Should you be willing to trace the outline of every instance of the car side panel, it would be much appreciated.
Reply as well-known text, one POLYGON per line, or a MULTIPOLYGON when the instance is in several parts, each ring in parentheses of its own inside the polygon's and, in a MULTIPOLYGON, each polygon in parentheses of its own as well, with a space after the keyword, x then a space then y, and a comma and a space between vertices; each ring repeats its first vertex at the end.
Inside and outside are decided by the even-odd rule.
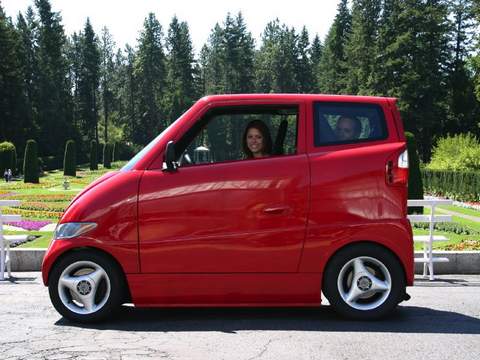
POLYGON ((320 285, 320 273, 304 274, 279 274, 266 273, 262 274, 144 274, 140 275, 132 274, 126 275, 129 283, 133 301, 136 306, 249 306, 296 305, 301 306, 320 305, 321 300, 320 285))

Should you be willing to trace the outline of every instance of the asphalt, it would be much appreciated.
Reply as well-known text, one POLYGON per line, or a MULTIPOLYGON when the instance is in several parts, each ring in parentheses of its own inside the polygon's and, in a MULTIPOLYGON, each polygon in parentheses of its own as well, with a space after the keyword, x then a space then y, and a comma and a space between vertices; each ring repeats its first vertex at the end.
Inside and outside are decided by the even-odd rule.
POLYGON ((17 278, 0 282, 0 359, 199 359, 204 360, 227 359, 241 360, 264 359, 402 359, 480 359, 480 275, 444 275, 432 282, 418 277, 415 286, 408 289, 411 300, 401 304, 393 314, 384 320, 372 322, 349 321, 339 318, 328 305, 306 309, 277 308, 231 309, 138 309, 124 305, 116 317, 103 323, 94 325, 79 325, 68 322, 55 312, 49 301, 47 289, 41 284, 40 272, 15 273, 17 278))

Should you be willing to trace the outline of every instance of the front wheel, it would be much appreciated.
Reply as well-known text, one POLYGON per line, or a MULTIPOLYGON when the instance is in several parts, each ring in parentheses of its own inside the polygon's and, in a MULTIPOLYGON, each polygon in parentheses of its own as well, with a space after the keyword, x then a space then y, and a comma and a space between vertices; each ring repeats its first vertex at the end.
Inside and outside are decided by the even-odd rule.
POLYGON ((384 316, 393 310, 402 299, 405 292, 405 279, 402 266, 396 257, 390 252, 384 248, 373 244, 359 244, 345 248, 335 255, 328 264, 324 274, 323 283, 324 293, 335 311, 348 318, 363 320, 376 319, 384 316))
POLYGON ((55 264, 51 272, 48 288, 51 301, 57 311, 66 318, 73 321, 88 323, 102 320, 109 316, 120 306, 122 297, 122 277, 117 265, 105 256, 95 252, 85 251, 79 251, 68 254, 55 264))

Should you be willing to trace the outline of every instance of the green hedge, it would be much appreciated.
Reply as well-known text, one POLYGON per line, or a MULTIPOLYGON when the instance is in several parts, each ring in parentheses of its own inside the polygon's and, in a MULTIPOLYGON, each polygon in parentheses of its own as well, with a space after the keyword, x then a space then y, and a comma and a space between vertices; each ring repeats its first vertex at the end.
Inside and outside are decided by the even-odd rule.
POLYGON ((91 140, 90 145, 90 170, 98 170, 98 152, 97 143, 95 140, 91 140))
MULTIPOLYGON (((418 155, 417 146, 415 138, 413 134, 409 132, 405 132, 407 143, 409 163, 408 195, 408 199, 423 199, 423 189, 422 178, 420 170, 420 163, 418 155)), ((409 207, 408 211, 410 215, 411 214, 423 214, 423 207, 409 207)))
POLYGON ((103 152, 103 164, 105 168, 111 168, 112 149, 112 145, 108 143, 104 145, 103 152))
POLYGON ((425 191, 432 194, 443 196, 460 201, 480 201, 480 172, 464 172, 444 171, 423 169, 422 174, 423 182, 425 191))
POLYGON ((24 183, 39 183, 39 170, 38 155, 37 144, 35 140, 28 140, 26 144, 24 159, 23 171, 24 175, 24 183))
POLYGON ((73 140, 68 140, 66 143, 65 151, 64 156, 64 175, 67 176, 76 176, 76 154, 75 141, 73 140))

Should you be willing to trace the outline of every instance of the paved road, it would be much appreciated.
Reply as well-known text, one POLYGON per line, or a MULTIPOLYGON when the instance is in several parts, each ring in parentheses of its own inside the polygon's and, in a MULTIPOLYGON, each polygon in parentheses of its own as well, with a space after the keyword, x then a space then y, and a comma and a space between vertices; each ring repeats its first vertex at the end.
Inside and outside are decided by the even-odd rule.
POLYGON ((376 322, 357 322, 340 320, 327 305, 317 309, 138 309, 124 306, 116 319, 99 325, 81 326, 67 322, 56 313, 50 304, 46 288, 42 287, 39 273, 19 273, 16 282, 0 282, 0 359, 195 359, 204 360, 227 359, 241 360, 262 359, 288 360, 305 359, 480 359, 480 276, 443 276, 441 280, 433 282, 418 281, 416 286, 408 290, 413 299, 402 304, 389 319, 376 322))

